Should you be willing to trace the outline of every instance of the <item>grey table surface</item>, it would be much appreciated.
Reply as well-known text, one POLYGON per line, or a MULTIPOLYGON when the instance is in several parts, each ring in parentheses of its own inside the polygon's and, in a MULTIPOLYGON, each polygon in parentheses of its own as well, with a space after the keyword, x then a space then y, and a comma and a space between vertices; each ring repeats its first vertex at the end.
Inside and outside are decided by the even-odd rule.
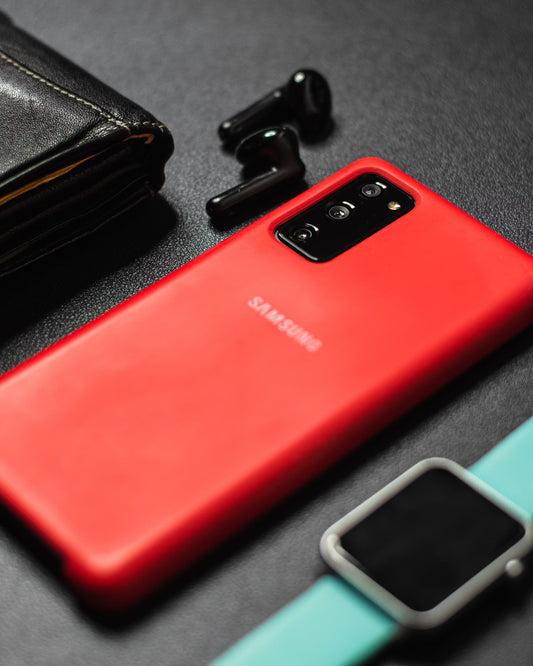
MULTIPOLYGON (((161 198, 129 214, 128 218, 30 271, 0 283, 0 371, 7 370, 204 251, 229 234, 212 228, 203 208, 208 198, 236 183, 240 174, 233 157, 220 149, 215 132, 220 120, 284 81, 299 67, 315 67, 329 77, 334 97, 334 131, 325 141, 301 146, 310 186, 361 156, 384 157, 529 252, 533 254, 533 84, 533 4, 526 2, 465 1, 453 2, 331 0, 323 1, 137 1, 4 0, 3 9, 20 25, 154 113, 174 134, 176 145, 161 198)), ((3 517, 0 521, 0 664, 9 666, 107 664, 201 666, 313 583, 325 571, 317 550, 319 536, 329 524, 416 461, 429 455, 448 456, 468 466, 533 413, 533 330, 527 331, 247 529, 166 589, 134 616, 119 623, 107 623, 79 608, 66 586, 3 517)), ((388 650, 375 661, 380 664, 511 665, 533 664, 533 584, 525 579, 522 594, 493 598, 463 621, 449 640, 388 650)))

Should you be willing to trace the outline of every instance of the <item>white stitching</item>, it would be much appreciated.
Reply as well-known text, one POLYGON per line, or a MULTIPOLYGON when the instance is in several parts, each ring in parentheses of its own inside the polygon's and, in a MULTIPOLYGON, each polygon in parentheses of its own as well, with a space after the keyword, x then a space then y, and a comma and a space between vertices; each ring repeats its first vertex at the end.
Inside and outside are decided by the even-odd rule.
POLYGON ((96 105, 56 85, 28 69, 9 57, 0 50, 0 58, 13 66, 17 69, 60 93, 81 103, 89 107, 118 127, 123 128, 130 132, 129 126, 121 121, 106 113, 96 105))
POLYGON ((132 126, 140 126, 145 125, 150 126, 154 128, 162 130, 166 130, 167 129, 165 125, 161 123, 157 123, 150 121, 139 121, 132 123, 132 126))
POLYGON ((151 121, 137 121, 129 125, 119 120, 108 114, 96 105, 63 89, 21 65, 0 50, 0 57, 5 61, 29 76, 41 82, 55 90, 91 108, 103 117, 114 124, 125 129, 131 134, 131 127, 141 126, 149 126, 164 131, 168 130, 164 124, 151 121))

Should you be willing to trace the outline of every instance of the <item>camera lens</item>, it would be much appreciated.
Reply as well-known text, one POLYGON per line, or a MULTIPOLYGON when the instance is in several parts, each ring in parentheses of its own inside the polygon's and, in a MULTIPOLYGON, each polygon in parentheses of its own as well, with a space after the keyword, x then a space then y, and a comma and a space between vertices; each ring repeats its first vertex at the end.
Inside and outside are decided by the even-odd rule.
POLYGON ((364 196, 368 198, 372 198, 376 197, 380 195, 382 191, 380 187, 373 183, 368 183, 361 188, 361 192, 364 196))
POLYGON ((306 226, 299 227, 293 230, 290 235, 293 241, 303 243, 307 241, 312 237, 315 230, 309 225, 304 225, 306 226))
POLYGON ((327 211, 327 216, 331 219, 337 221, 346 219, 350 215, 351 211, 348 207, 342 204, 334 204, 329 207, 327 211))

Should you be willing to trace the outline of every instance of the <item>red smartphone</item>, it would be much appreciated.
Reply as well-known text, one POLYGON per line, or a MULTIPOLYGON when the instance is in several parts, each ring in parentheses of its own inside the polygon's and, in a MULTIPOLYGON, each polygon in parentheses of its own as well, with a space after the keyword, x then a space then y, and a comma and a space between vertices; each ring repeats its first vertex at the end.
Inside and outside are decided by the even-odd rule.
POLYGON ((370 158, 355 162, 93 322, 6 374, 0 382, 0 497, 59 553, 66 576, 87 602, 104 609, 120 609, 135 602, 232 533, 533 321, 533 258, 388 163, 370 158))

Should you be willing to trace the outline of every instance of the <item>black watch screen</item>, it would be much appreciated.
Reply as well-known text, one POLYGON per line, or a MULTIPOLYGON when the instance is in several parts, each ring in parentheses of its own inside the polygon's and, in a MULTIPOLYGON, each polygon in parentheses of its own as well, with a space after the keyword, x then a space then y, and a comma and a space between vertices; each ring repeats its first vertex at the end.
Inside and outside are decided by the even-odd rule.
POLYGON ((379 585, 408 607, 416 611, 426 611, 434 608, 524 537, 525 529, 519 521, 447 469, 436 468, 427 470, 340 536, 340 543, 355 565, 379 585))

